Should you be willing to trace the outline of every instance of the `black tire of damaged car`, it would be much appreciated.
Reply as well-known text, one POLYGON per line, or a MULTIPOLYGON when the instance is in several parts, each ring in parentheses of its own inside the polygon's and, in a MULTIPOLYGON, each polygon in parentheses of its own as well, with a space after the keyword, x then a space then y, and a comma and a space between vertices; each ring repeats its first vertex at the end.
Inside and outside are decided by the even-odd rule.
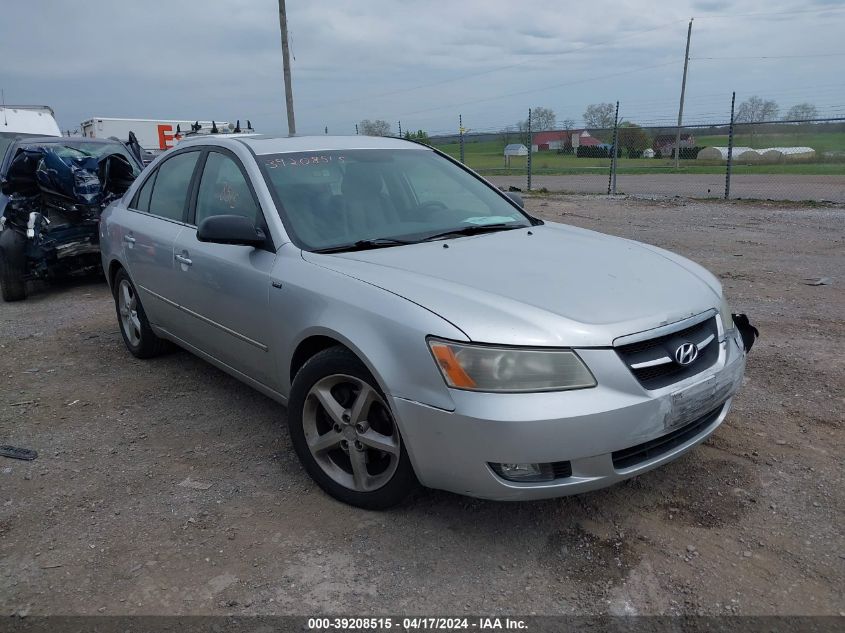
POLYGON ((22 300, 26 298, 26 256, 25 252, 26 238, 17 231, 10 228, 0 231, 0 287, 2 287, 2 297, 4 301, 9 302, 22 300))

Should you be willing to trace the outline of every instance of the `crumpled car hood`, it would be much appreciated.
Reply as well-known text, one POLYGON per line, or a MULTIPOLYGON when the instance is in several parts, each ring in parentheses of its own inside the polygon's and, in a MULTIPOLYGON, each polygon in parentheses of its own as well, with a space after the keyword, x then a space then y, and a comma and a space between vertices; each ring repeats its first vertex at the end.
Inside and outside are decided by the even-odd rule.
POLYGON ((384 289, 425 307, 460 328, 470 340, 497 344, 551 346, 608 346, 618 337, 670 323, 720 306, 721 287, 715 277, 697 264, 659 248, 566 225, 548 223, 542 226, 450 240, 340 254, 320 254, 303 251, 304 259, 384 289))

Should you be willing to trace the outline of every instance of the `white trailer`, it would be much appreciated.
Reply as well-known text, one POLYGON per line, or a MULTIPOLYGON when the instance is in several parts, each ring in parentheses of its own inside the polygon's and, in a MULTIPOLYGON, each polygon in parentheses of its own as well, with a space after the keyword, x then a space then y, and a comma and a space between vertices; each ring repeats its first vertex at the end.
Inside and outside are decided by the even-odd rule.
POLYGON ((12 134, 20 134, 44 136, 61 136, 61 132, 55 118, 53 110, 49 106, 29 105, 0 105, 0 132, 12 134))
MULTIPOLYGON (((177 130, 184 136, 197 121, 179 120, 137 119, 95 117, 81 122, 81 132, 83 136, 91 138, 104 138, 115 137, 123 141, 127 141, 130 131, 134 132, 141 147, 145 150, 155 153, 159 153, 173 147, 178 141, 180 137, 177 130)), ((201 132, 210 132, 215 124, 220 132, 231 132, 236 126, 224 121, 198 121, 201 126, 201 132)))

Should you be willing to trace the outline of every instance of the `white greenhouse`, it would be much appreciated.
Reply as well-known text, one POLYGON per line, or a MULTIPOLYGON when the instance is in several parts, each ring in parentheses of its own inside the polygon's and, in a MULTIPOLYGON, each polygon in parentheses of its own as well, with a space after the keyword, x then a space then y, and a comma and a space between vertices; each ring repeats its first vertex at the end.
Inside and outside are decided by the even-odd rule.
MULTIPOLYGON (((778 147, 758 149, 747 147, 733 147, 733 161, 755 164, 765 163, 795 162, 813 160, 816 155, 815 149, 808 147, 778 147)), ((728 147, 705 147, 698 153, 697 158, 701 160, 713 160, 726 161, 728 156, 728 147)))

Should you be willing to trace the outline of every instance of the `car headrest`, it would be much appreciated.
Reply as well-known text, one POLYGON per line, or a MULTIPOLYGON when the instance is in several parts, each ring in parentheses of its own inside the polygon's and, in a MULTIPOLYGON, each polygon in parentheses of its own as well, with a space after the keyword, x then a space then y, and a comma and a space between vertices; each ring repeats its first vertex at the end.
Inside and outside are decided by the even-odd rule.
POLYGON ((344 195, 359 197, 372 196, 376 196, 380 194, 382 187, 382 176, 376 164, 368 163, 351 163, 346 166, 344 177, 341 186, 341 190, 344 195))

